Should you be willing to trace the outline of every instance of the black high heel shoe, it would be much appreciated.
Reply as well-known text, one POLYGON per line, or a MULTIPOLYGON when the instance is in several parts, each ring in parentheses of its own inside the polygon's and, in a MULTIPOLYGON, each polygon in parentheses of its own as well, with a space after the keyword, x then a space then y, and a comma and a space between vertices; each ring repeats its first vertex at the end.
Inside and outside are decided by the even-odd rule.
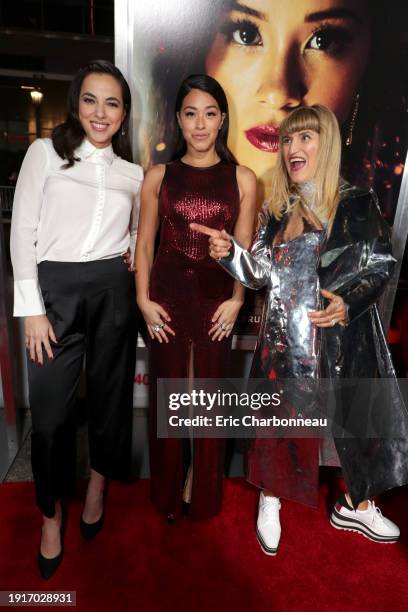
POLYGON ((104 523, 104 511, 99 520, 93 523, 86 523, 81 516, 80 523, 80 530, 81 534, 86 541, 90 541, 95 538, 95 537, 99 532, 102 528, 104 523))
POLYGON ((63 553, 62 544, 61 546, 61 552, 55 557, 51 558, 47 558, 42 555, 40 550, 38 553, 38 565, 41 576, 44 580, 48 580, 54 575, 61 563, 63 559, 64 554, 63 553))
POLYGON ((48 558, 43 556, 41 552, 41 548, 39 549, 38 554, 37 560, 38 566, 41 576, 45 580, 50 579, 55 573, 60 565, 62 561, 64 556, 63 545, 63 536, 65 528, 65 512, 66 511, 62 510, 61 524, 60 528, 61 552, 56 556, 52 558, 48 558))
POLYGON ((80 527, 80 532, 83 538, 88 542, 94 539, 103 527, 104 523, 105 507, 107 491, 107 487, 105 487, 102 493, 102 515, 97 521, 92 523, 88 523, 83 520, 83 510, 82 510, 79 527, 80 527))

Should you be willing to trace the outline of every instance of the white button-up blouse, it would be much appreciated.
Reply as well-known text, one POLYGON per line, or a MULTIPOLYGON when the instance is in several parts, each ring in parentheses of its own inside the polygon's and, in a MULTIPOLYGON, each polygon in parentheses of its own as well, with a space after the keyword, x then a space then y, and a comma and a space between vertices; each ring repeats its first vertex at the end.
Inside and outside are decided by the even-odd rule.
POLYGON ((65 163, 56 152, 50 139, 37 139, 29 148, 23 162, 17 183, 13 206, 10 245, 14 277, 14 316, 25 316, 46 314, 37 275, 37 264, 42 261, 83 262, 113 258, 125 253, 129 248, 133 257, 138 222, 140 189, 143 177, 142 167, 123 160, 115 155, 111 146, 101 149, 95 148, 86 138, 74 154, 80 160, 67 170, 62 167, 65 163))

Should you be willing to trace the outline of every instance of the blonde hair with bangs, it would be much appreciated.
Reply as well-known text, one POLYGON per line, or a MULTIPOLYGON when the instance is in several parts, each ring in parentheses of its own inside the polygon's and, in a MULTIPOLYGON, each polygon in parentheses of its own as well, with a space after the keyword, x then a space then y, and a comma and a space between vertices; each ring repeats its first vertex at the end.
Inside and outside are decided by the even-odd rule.
POLYGON ((283 139, 290 134, 305 130, 312 130, 319 133, 319 150, 315 174, 313 178, 316 188, 316 214, 323 219, 332 220, 336 211, 339 199, 341 152, 341 137, 338 123, 334 113, 322 105, 315 105, 308 107, 300 107, 294 110, 285 118, 280 127, 279 146, 277 162, 272 173, 271 195, 268 201, 269 210, 279 220, 283 214, 292 212, 297 209, 301 201, 301 196, 297 187, 290 179, 283 156, 283 139))

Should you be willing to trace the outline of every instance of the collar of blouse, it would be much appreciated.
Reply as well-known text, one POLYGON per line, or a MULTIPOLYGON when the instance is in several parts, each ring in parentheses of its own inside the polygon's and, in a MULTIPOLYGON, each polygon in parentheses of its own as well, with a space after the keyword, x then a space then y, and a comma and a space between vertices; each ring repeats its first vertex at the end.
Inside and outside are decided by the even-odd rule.
POLYGON ((105 163, 111 165, 116 156, 111 145, 107 147, 103 148, 98 148, 91 144, 85 137, 81 144, 75 151, 75 156, 92 163, 105 163))

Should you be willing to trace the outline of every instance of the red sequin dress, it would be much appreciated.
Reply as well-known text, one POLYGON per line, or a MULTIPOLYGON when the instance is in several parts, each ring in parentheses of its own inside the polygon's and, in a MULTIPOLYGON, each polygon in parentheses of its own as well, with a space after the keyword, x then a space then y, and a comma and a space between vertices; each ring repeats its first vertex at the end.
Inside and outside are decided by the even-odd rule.
POLYGON ((236 167, 232 162, 221 161, 210 167, 195 167, 178 160, 167 164, 159 195, 159 214, 161 223, 159 248, 152 268, 149 293, 150 299, 162 305, 172 319, 170 324, 176 335, 167 343, 151 342, 151 371, 150 436, 151 497, 158 509, 166 515, 181 516, 183 506, 183 490, 186 474, 186 451, 192 461, 193 475, 189 515, 194 518, 207 518, 216 514, 221 509, 224 465, 224 441, 219 439, 195 439, 191 448, 189 440, 157 438, 156 391, 156 378, 188 378, 191 348, 194 378, 222 378, 226 373, 232 338, 212 341, 208 335, 213 315, 220 304, 232 296, 234 282, 208 254, 208 237, 191 230, 188 224, 195 222, 232 233, 239 210, 239 191, 236 178, 236 167))

